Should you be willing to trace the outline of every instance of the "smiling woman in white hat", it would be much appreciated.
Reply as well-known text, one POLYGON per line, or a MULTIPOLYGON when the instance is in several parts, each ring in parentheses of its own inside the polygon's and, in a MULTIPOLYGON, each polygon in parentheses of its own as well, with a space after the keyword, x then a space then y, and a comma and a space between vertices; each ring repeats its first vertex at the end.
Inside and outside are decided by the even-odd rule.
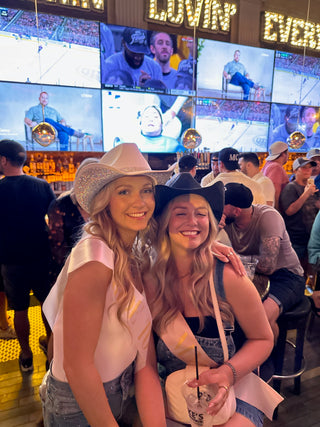
POLYGON ((121 144, 104 155, 99 162, 86 165, 77 174, 74 187, 75 195, 80 206, 90 214, 90 220, 85 227, 85 234, 72 251, 56 283, 44 304, 44 312, 53 330, 54 342, 53 360, 46 384, 44 396, 44 426, 67 426, 134 425, 135 407, 132 389, 134 377, 136 402, 143 426, 165 427, 164 409, 161 390, 155 366, 152 342, 150 333, 152 320, 143 292, 139 271, 145 247, 144 231, 148 227, 154 211, 154 183, 166 183, 174 167, 166 171, 152 171, 135 144, 121 144))

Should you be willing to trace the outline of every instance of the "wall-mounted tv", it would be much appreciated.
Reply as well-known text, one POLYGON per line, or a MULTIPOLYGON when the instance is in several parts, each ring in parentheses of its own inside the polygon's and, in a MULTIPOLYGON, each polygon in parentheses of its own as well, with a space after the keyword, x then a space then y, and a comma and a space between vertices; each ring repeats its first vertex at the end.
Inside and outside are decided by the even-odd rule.
POLYGON ((166 32, 153 32, 137 28, 108 25, 101 23, 100 28, 101 54, 101 79, 102 87, 112 89, 118 89, 175 94, 192 95, 195 89, 196 61, 192 58, 196 57, 196 46, 191 37, 170 34, 166 32))
POLYGON ((172 153, 185 150, 181 143, 181 137, 184 131, 191 127, 192 107, 192 99, 185 96, 178 96, 158 94, 104 90, 102 91, 103 127, 103 133, 104 149, 106 152, 121 142, 135 142, 139 147, 142 152, 151 153, 172 153))
POLYGON ((99 24, 98 22, 40 13, 38 15, 38 29, 37 29, 35 12, 21 10, 1 8, 0 19, 0 49, 3 63, 0 69, 0 80, 9 81, 98 88, 100 87, 99 24))
POLYGON ((225 147, 232 147, 242 152, 245 151, 262 152, 267 150, 267 141, 269 121, 270 107, 269 103, 254 102, 246 101, 228 100, 201 98, 198 98, 196 108, 196 128, 202 137, 202 143, 199 148, 202 149, 209 149, 211 152, 218 151, 225 147))
POLYGON ((272 101, 278 103, 283 103, 303 105, 320 105, 320 82, 319 78, 320 74, 320 58, 305 56, 298 54, 276 51, 275 56, 275 63, 272 101))
POLYGON ((288 139, 293 132, 298 131, 302 132, 305 136, 306 140, 304 145, 299 148, 289 148, 289 151, 300 152, 306 152, 313 147, 320 147, 319 108, 308 105, 304 106, 271 103, 270 125, 269 134, 269 146, 274 142, 279 141, 288 142, 288 139))
POLYGON ((13 139, 19 142, 28 150, 99 151, 103 150, 101 127, 101 93, 100 89, 76 88, 57 86, 34 85, 15 83, 0 82, 0 109, 2 113, 0 117, 0 139, 13 139), (46 148, 31 139, 31 129, 38 122, 43 121, 43 110, 45 115, 45 120, 58 129, 51 121, 58 121, 68 128, 64 131, 61 127, 61 131, 68 135, 68 139, 62 136, 63 141, 58 139, 46 148), (26 122, 31 119, 30 127, 26 122))
POLYGON ((198 39, 198 52, 197 83, 198 95, 202 97, 206 97, 249 100, 262 101, 271 101, 273 69, 274 61, 274 51, 272 50, 240 45, 235 44, 204 39, 198 39))

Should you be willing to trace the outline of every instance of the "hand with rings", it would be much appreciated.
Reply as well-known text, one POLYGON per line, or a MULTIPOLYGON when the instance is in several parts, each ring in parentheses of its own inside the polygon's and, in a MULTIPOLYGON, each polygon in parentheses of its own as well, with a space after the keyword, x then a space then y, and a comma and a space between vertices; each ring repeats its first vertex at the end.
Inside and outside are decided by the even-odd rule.
POLYGON ((212 251, 211 249, 212 254, 218 258, 221 261, 226 263, 230 262, 236 273, 240 275, 241 276, 245 276, 246 272, 242 263, 239 257, 232 248, 221 243, 217 241, 216 240, 212 246, 212 251))

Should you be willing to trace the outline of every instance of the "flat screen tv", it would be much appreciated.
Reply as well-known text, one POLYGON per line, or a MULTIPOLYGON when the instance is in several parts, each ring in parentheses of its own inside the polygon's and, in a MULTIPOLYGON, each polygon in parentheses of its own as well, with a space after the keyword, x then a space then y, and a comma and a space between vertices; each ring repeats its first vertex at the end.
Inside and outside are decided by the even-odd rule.
POLYGON ((202 98, 198 98, 196 108, 196 128, 202 137, 202 142, 199 149, 207 149, 211 152, 218 151, 226 147, 232 147, 242 152, 245 151, 262 152, 267 150, 267 143, 269 120, 270 107, 269 103, 253 102, 248 101, 226 100, 202 98))
POLYGON ((196 62, 192 59, 196 56, 196 47, 192 37, 170 34, 166 32, 154 32, 136 28, 102 24, 101 22, 100 29, 101 63, 101 80, 102 88, 164 93, 179 95, 191 95, 195 93, 196 62))
POLYGON ((206 97, 233 99, 237 99, 261 101, 271 101, 272 82, 274 59, 274 50, 253 47, 229 43, 199 38, 198 43, 197 87, 199 96, 206 97))
MULTIPOLYGON (((0 82, 0 111, 2 112, 0 116, 0 139, 13 139, 19 142, 28 150, 45 150, 50 151, 54 150, 85 151, 103 151, 101 127, 101 90, 97 89, 81 88, 75 88, 59 86, 34 85, 18 83, 0 82), (64 120, 65 125, 84 135, 80 139, 72 135, 69 139, 67 147, 61 147, 61 143, 58 139, 48 147, 44 147, 31 139, 31 129, 25 122, 26 117, 33 119, 39 110, 39 98, 41 92, 47 92, 48 107, 52 108, 59 113, 60 118, 64 120)), ((40 115, 42 112, 42 107, 40 107, 40 115)), ((54 117, 50 114, 50 118, 54 117)))
POLYGON ((124 142, 135 142, 143 153, 172 153, 185 150, 181 143, 181 137, 184 131, 191 127, 192 107, 192 99, 185 96, 178 96, 158 94, 130 92, 109 90, 102 90, 103 139, 105 152, 109 150, 118 144, 124 142))
POLYGON ((289 53, 280 51, 276 51, 275 56, 275 64, 272 101, 278 103, 284 103, 302 105, 320 105, 320 82, 319 78, 320 72, 320 58, 305 56, 305 59, 302 54, 289 53))
POLYGON ((302 132, 305 137, 305 141, 304 145, 298 148, 289 146, 289 151, 298 152, 305 152, 314 147, 320 147, 319 107, 309 106, 311 105, 303 106, 288 104, 280 104, 272 103, 271 106, 270 125, 269 132, 269 146, 274 142, 279 141, 288 142, 288 139, 293 132, 298 131, 302 132))
POLYGON ((99 23, 88 20, 38 13, 38 29, 37 29, 35 12, 14 9, 0 8, 0 45, 1 57, 5 59, 0 69, 0 80, 8 81, 85 87, 100 88, 100 83, 99 27, 99 23))

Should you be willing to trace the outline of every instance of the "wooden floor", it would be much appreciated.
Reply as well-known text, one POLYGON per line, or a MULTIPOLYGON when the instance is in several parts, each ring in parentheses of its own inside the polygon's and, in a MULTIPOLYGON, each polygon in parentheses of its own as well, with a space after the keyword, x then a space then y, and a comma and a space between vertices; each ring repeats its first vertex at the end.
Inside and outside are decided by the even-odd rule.
MULTIPOLYGON (((20 426, 27 427, 39 427, 41 419, 41 406, 38 391, 39 386, 45 373, 45 358, 43 354, 38 354, 34 356, 34 371, 32 375, 26 375, 22 376, 19 369, 17 360, 0 363, 0 427, 6 427, 20 426)), ((293 380, 287 380, 283 381, 281 392, 285 398, 284 402, 280 406, 278 416, 278 420, 272 422, 265 420, 264 427, 320 427, 320 318, 316 318, 312 334, 312 342, 306 341, 305 346, 305 356, 307 363, 307 371, 302 375, 301 392, 300 396, 294 395, 292 391, 292 386, 293 380)))

